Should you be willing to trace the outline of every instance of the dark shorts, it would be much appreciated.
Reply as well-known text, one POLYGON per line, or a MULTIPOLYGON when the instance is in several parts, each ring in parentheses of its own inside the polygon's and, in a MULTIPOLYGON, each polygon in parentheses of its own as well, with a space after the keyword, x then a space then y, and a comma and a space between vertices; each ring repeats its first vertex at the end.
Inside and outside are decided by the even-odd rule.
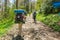
POLYGON ((25 21, 21 20, 15 20, 15 23, 25 23, 25 21))

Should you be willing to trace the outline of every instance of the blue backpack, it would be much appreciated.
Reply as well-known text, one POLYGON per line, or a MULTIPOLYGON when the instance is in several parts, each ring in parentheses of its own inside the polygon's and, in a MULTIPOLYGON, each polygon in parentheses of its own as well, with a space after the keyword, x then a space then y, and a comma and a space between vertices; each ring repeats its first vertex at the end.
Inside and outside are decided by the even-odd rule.
POLYGON ((15 23, 20 23, 20 22, 24 23, 24 19, 23 21, 24 16, 23 16, 25 11, 23 10, 14 10, 15 15, 16 15, 15 19, 15 23))
POLYGON ((60 2, 53 2, 53 8, 60 8, 60 2))

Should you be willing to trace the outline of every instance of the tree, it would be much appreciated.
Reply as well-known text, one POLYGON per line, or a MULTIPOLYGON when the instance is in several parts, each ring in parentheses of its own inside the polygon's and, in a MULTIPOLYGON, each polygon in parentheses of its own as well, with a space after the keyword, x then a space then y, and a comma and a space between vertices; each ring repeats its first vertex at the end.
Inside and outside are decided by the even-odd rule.
POLYGON ((16 0, 16 9, 18 9, 18 0, 16 0))
POLYGON ((54 0, 44 0, 41 4, 41 8, 40 6, 41 12, 45 13, 49 13, 52 7, 52 1, 54 0))
POLYGON ((9 11, 10 1, 8 0, 4 0, 4 15, 3 13, 4 17, 5 18, 9 18, 9 11))
POLYGON ((4 2, 5 6, 4 4, 5 7, 4 12, 4 18, 8 17, 7 16, 7 0, 4 0, 5 4, 4 2))
POLYGON ((29 13, 29 0, 24 0, 24 5, 27 12, 29 13))

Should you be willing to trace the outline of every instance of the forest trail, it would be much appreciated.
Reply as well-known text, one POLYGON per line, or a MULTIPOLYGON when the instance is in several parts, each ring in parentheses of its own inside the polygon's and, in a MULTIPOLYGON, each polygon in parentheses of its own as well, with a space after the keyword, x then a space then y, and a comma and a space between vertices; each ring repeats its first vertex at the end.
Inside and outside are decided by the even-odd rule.
MULTIPOLYGON (((23 24, 22 29, 22 36, 25 36, 23 37, 24 39, 25 40, 60 40, 60 36, 59 32, 55 32, 50 28, 45 25, 41 22, 37 21, 37 24, 33 23, 32 15, 28 16, 27 17, 26 22, 27 23, 23 24)), ((17 36, 18 32, 18 24, 14 24, 14 26, 13 24, 11 30, 9 30, 7 34, 2 37, 0 37, 0 40, 12 40, 13 36, 15 36, 13 37, 17 36)))

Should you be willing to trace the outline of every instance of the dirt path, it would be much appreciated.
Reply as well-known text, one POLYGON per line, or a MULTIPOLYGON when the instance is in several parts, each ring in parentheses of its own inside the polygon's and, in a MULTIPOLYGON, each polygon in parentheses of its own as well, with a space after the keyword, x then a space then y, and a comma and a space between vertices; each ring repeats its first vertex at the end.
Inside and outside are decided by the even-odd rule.
MULTIPOLYGON (((23 35, 24 40, 60 40, 60 34, 58 32, 54 32, 51 28, 49 28, 41 22, 38 22, 37 20, 37 24, 33 23, 32 15, 28 16, 25 24, 23 24, 22 33, 22 37, 23 35)), ((0 37, 0 40, 13 40, 13 36, 16 37, 18 33, 18 26, 17 28, 18 24, 14 24, 10 31, 8 31, 8 33, 2 37, 0 37)))

